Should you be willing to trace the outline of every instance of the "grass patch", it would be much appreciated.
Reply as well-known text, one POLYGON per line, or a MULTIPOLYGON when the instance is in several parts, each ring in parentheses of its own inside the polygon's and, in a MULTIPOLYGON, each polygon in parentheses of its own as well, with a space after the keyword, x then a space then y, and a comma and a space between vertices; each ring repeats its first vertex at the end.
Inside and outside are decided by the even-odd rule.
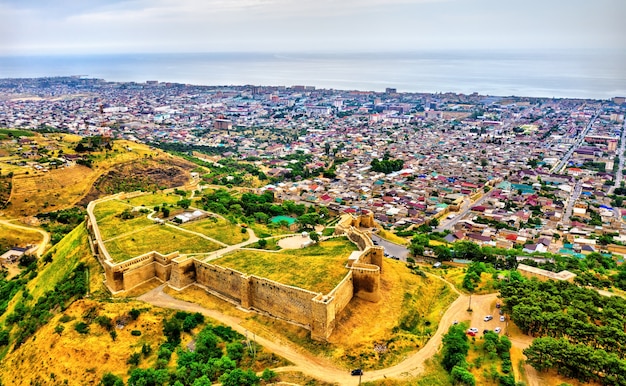
POLYGON ((81 223, 58 243, 53 247, 49 253, 52 253, 52 262, 40 269, 40 272, 36 280, 31 281, 27 286, 34 299, 37 299, 46 292, 52 290, 56 284, 60 280, 69 272, 75 268, 78 263, 91 255, 88 239, 88 234, 84 223, 81 223))
POLYGON ((259 251, 238 251, 213 261, 214 264, 231 268, 248 274, 252 274, 280 282, 289 285, 295 286, 316 292, 329 293, 347 274, 345 263, 350 254, 358 248, 346 238, 338 238, 330 240, 305 248, 274 253, 259 251))
POLYGON ((142 229, 130 235, 124 236, 104 243, 114 261, 119 262, 127 260, 130 258, 152 251, 156 251, 162 254, 166 254, 177 251, 181 253, 206 253, 220 249, 219 245, 196 235, 190 234, 169 226, 164 225, 156 226, 142 229))
POLYGON ((105 240, 154 225, 154 221, 148 219, 146 214, 140 213, 135 213, 137 217, 130 219, 123 219, 119 216, 123 211, 132 208, 127 204, 117 200, 110 200, 96 205, 94 211, 103 240, 105 240))
POLYGON ((187 223, 182 225, 182 228, 201 233, 207 236, 229 245, 239 244, 240 243, 248 240, 249 238, 248 232, 242 233, 242 229, 239 225, 233 224, 222 218, 209 217, 204 219, 187 223))
POLYGON ((249 225, 249 226, 255 233, 259 238, 263 238, 273 236, 284 235, 289 234, 293 234, 294 232, 286 228, 275 226, 269 226, 265 224, 254 223, 249 225))
POLYGON ((398 236, 392 232, 386 230, 381 228, 378 229, 377 235, 384 239, 393 243, 399 244, 402 245, 408 245, 410 241, 406 239, 398 236))
MULTIPOLYGON (((459 291, 469 293, 461 286, 466 272, 466 268, 459 268, 461 267, 451 268, 447 267, 443 269, 438 269, 434 270, 429 266, 423 267, 423 269, 434 274, 439 275, 454 284, 454 285, 459 291)), ((481 275, 481 280, 472 293, 475 294, 485 294, 492 293, 497 291, 496 284, 497 286, 497 280, 492 277, 492 273, 483 272, 481 275)))
POLYGON ((97 203, 94 208, 93 212, 100 227, 102 223, 106 225, 106 221, 111 221, 111 217, 114 217, 119 214, 125 209, 129 209, 133 206, 118 200, 108 200, 103 202, 97 203))
POLYGON ((258 241, 254 243, 247 246, 245 247, 247 248, 251 248, 264 250, 277 251, 282 249, 278 244, 280 238, 268 238, 270 239, 265 239, 266 243, 265 247, 261 247, 261 246, 258 241))
POLYGON ((37 232, 13 227, 0 224, 0 253, 1 253, 15 246, 25 246, 29 244, 39 244, 42 240, 42 235, 37 232))
POLYGON ((154 206, 160 206, 165 203, 166 204, 176 204, 181 198, 173 193, 163 194, 165 193, 153 193, 131 198, 124 201, 133 206, 145 206, 151 210, 154 206))

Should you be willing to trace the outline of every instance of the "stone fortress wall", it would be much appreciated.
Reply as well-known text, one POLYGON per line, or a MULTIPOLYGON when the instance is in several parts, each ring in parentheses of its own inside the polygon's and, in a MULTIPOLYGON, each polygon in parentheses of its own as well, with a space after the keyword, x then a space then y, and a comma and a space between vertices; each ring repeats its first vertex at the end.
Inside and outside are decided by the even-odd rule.
MULTIPOLYGON (((359 226, 374 227, 373 214, 357 217, 345 214, 336 226, 335 234, 340 235, 344 234, 359 247, 361 253, 357 259, 349 261, 347 265, 348 271, 343 280, 328 294, 318 293, 287 285, 254 275, 250 275, 173 252, 167 256, 153 251, 117 264, 113 261, 104 246, 92 209, 86 219, 93 251, 104 268, 107 287, 114 293, 126 291, 155 278, 179 290, 193 284, 199 285, 208 291, 243 308, 255 311, 310 329, 312 339, 323 341, 327 340, 335 328, 335 320, 354 296, 374 303, 380 300, 380 277, 382 270, 383 248, 375 246, 367 233, 359 230, 359 226)), ((117 195, 90 203, 91 208, 103 200, 115 198, 125 199, 142 194, 133 193, 124 195, 117 195)))

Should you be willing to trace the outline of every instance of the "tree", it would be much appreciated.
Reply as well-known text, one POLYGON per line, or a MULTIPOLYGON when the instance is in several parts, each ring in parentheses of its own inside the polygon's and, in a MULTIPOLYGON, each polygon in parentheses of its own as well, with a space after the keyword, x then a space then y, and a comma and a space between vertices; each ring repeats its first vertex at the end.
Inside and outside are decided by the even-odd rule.
POLYGON ((312 241, 317 242, 315 243, 319 242, 320 238, 320 234, 314 231, 309 234, 309 238, 310 237, 312 241))
POLYGON ((263 238, 258 241, 259 247, 263 249, 266 248, 268 242, 267 239, 263 238))
POLYGON ((223 386, 250 386, 259 385, 261 379, 251 370, 243 370, 239 368, 238 368, 226 373, 219 377, 219 380, 223 386))
POLYGON ((444 245, 437 245, 433 247, 433 251, 437 257, 438 261, 448 261, 452 260, 452 253, 450 249, 444 245))
POLYGON ((454 325, 449 328, 448 332, 444 335, 442 340, 443 344, 443 352, 442 365, 447 371, 451 371, 454 367, 459 365, 464 366, 465 364, 465 359, 469 349, 469 342, 463 326, 459 325, 454 325))
POLYGON ((237 362, 243 357, 244 350, 243 345, 239 342, 234 342, 226 345, 226 349, 228 357, 234 361, 237 362))
POLYGON ((103 375, 103 376, 100 382, 100 386, 114 386, 123 385, 123 380, 117 376, 109 372, 108 372, 103 375))
POLYGON ((179 201, 178 200, 177 205, 184 209, 188 209, 189 208, 191 204, 191 200, 189 199, 183 199, 179 201))
POLYGON ((450 373, 455 384, 459 385, 470 386, 475 386, 476 382, 474 377, 470 371, 460 366, 455 366, 450 373))

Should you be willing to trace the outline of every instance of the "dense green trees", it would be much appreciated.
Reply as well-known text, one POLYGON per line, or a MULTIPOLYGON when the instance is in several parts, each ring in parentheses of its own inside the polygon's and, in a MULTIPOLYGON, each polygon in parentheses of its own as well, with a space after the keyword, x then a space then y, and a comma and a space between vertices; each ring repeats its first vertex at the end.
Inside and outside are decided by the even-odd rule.
POLYGON ((501 285, 501 294, 504 299, 504 308, 511 314, 511 319, 524 333, 544 338, 535 339, 533 343, 525 352, 530 363, 538 369, 556 368, 560 373, 583 381, 597 380, 604 384, 626 384, 626 362, 622 359, 626 354, 626 333, 624 329, 626 322, 626 300, 620 297, 603 297, 593 290, 582 288, 568 282, 556 281, 517 280, 501 285))
POLYGON ((271 217, 279 215, 286 215, 295 216, 299 224, 304 228, 311 228, 318 224, 322 223, 328 215, 328 209, 321 207, 316 208, 312 206, 308 207, 302 204, 296 204, 292 201, 287 200, 280 204, 274 202, 274 194, 269 190, 260 195, 249 193, 243 193, 240 198, 233 197, 230 192, 224 189, 220 189, 211 193, 204 195, 200 201, 204 209, 213 212, 226 215, 235 215, 241 218, 242 222, 251 222, 268 223, 271 217))
MULTIPOLYGON (((258 377, 253 370, 240 368, 250 365, 249 353, 242 343, 244 337, 229 327, 208 325, 195 335, 195 346, 194 350, 179 348, 182 333, 185 325, 195 328, 198 323, 202 323, 204 319, 201 314, 192 314, 185 312, 178 312, 171 317, 163 320, 163 333, 168 340, 158 349, 156 366, 152 368, 135 368, 131 371, 127 386, 146 386, 185 385, 198 386, 211 385, 219 381, 224 385, 256 385, 260 384, 261 379, 268 380, 275 378, 275 374, 267 369, 263 374, 263 378, 258 377), (176 370, 171 371, 167 368, 173 351, 177 352, 176 370)), ((124 384, 121 379, 107 372, 102 378, 101 385, 108 386, 119 386, 124 384)), ((139 364, 140 358, 139 352, 135 355, 133 365, 139 364)))
POLYGON ((388 174, 397 171, 402 170, 404 165, 404 161, 400 159, 385 159, 381 160, 375 159, 371 161, 371 166, 373 171, 388 174))
POLYGON ((584 344, 574 344, 564 338, 557 339, 547 337, 535 339, 524 352, 527 358, 527 362, 540 371, 555 368, 559 373, 568 377, 575 378, 583 382, 592 381, 598 381, 605 385, 626 385, 626 362, 617 355, 598 348, 591 347, 584 344))

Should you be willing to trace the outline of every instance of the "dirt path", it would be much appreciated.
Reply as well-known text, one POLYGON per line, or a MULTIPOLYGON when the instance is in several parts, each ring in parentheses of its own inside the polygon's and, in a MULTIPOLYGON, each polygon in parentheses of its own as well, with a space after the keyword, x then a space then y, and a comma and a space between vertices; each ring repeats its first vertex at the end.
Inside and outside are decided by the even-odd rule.
MULTIPOLYGON (((489 307, 496 300, 496 294, 472 296, 472 301, 475 311, 472 316, 467 310, 469 298, 467 295, 461 295, 451 304, 442 317, 437 330, 425 345, 417 352, 411 355, 397 365, 384 369, 366 372, 362 377, 362 381, 372 381, 387 378, 405 379, 417 376, 423 372, 425 361, 433 356, 440 348, 442 338, 454 320, 467 320, 477 317, 476 307, 489 307)), ((342 385, 358 384, 358 378, 350 375, 348 369, 340 368, 328 360, 305 353, 297 347, 287 342, 271 340, 257 336, 257 341, 263 346, 293 363, 295 365, 279 369, 281 371, 298 371, 327 382, 336 382, 342 385)), ((176 299, 163 292, 163 285, 139 297, 138 299, 156 306, 177 309, 192 312, 199 312, 229 326, 243 334, 247 332, 241 325, 241 319, 223 314, 217 311, 205 308, 196 304, 176 299)))
POLYGON ((4 220, 0 220, 0 224, 2 224, 6 226, 30 231, 34 231, 40 233, 43 237, 42 243, 40 243, 36 253, 39 258, 43 255, 47 246, 50 241, 50 234, 41 229, 29 227, 21 225, 11 223, 10 221, 4 220))

